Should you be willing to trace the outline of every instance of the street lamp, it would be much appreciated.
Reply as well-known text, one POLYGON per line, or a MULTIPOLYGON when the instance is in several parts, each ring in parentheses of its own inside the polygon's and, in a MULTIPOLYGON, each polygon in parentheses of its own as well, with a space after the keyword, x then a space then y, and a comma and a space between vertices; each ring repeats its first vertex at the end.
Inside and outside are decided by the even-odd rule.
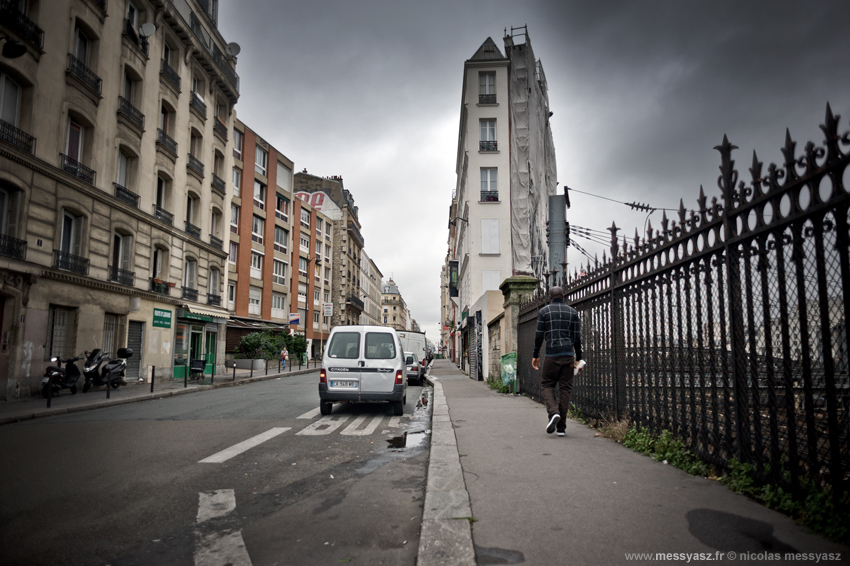
POLYGON ((7 42, 3 45, 2 52, 2 56, 9 59, 15 59, 24 55, 27 51, 26 46, 8 36, 0 36, 0 41, 4 40, 7 42))

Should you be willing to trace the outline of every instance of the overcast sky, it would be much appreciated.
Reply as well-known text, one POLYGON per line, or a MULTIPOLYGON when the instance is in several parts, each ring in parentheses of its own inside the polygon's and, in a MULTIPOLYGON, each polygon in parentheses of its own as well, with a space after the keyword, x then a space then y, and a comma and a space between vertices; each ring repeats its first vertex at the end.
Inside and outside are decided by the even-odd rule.
MULTIPOLYGON (((761 162, 781 162, 786 127, 798 145, 798 154, 809 139, 820 145, 827 101, 840 119, 840 131, 847 131, 850 114, 850 1, 620 1, 350 1, 221 0, 219 28, 226 41, 241 44, 236 72, 240 75, 239 118, 295 162, 296 170, 322 176, 341 175, 359 207, 366 251, 387 279, 392 275, 416 320, 435 343, 439 342, 440 270, 446 255, 448 211, 456 181, 455 167, 463 65, 490 36, 504 53, 504 29, 528 24, 529 38, 547 77, 560 185, 618 201, 646 203, 657 208, 695 208, 701 184, 708 198, 718 196, 719 155, 713 148, 726 136, 740 148, 732 155, 744 181, 755 149, 761 162)), ((644 230, 647 214, 598 197, 572 192, 568 219, 574 225, 603 231, 614 222, 630 237, 644 230)), ((601 254, 604 246, 573 237, 589 254, 601 254)), ((584 258, 572 247, 567 258, 576 267, 584 258)), ((654 228, 660 225, 661 211, 649 216, 654 228)))

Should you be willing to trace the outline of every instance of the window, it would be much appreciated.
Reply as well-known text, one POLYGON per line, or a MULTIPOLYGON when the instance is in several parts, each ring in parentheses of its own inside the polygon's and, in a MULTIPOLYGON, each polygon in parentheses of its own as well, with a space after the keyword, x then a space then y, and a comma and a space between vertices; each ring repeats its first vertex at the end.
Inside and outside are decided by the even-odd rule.
POLYGON ((330 268, 326 266, 324 276, 325 282, 327 285, 330 279, 330 268))
POLYGON ((152 271, 152 277, 156 279, 164 279, 165 274, 164 269, 165 264, 163 260, 167 257, 168 251, 159 247, 154 247, 154 250, 151 269, 152 271))
POLYGON ((263 255, 252 250, 251 255, 250 277, 256 279, 262 279, 262 275, 263 255))
POLYGON ((482 291, 498 290, 501 283, 500 271, 496 270, 497 271, 482 271, 482 291))
POLYGON ((175 55, 174 57, 175 50, 167 43, 163 43, 163 59, 168 66, 174 68, 175 55))
POLYGON ((241 188, 242 170, 238 168, 234 167, 232 173, 233 195, 235 197, 239 197, 241 193, 241 188))
POLYGON ((322 228, 323 224, 322 219, 318 218, 317 217, 316 224, 316 233, 317 237, 321 237, 322 228))
POLYGON ((241 131, 234 129, 233 134, 234 145, 233 154, 236 159, 242 160, 243 139, 244 135, 241 131))
POLYGON ((238 253, 238 243, 230 241, 229 246, 229 255, 228 260, 230 264, 236 265, 237 261, 238 253))
POLYGON ((255 287, 250 287, 249 292, 249 306, 248 310, 249 314, 260 315, 261 313, 261 305, 262 289, 255 287))
POLYGON ((273 259, 273 267, 272 282, 276 284, 285 285, 286 283, 286 263, 277 259, 273 259))
POLYGON ((306 278, 308 275, 307 268, 308 270, 308 260, 302 257, 299 257, 299 275, 306 278))
POLYGON ((277 293, 272 293, 272 305, 271 316, 274 318, 286 318, 285 305, 285 295, 277 293))
POLYGON ((79 163, 82 161, 83 146, 84 140, 84 127, 77 122, 73 118, 69 118, 65 151, 66 156, 79 163))
POLYGON ((157 176, 157 183, 156 206, 162 209, 165 209, 167 204, 167 197, 168 181, 160 176, 157 176))
POLYGON ((314 302, 315 304, 319 304, 320 298, 320 290, 318 289, 314 289, 314 302))
POLYGON ((322 246, 321 242, 316 242, 316 257, 319 257, 321 254, 322 246))
POLYGON ((308 252, 309 252, 309 237, 302 233, 301 235, 300 233, 300 246, 301 250, 308 252))
POLYGON ((480 200, 483 202, 498 202, 498 195, 497 168, 483 168, 479 171, 481 172, 481 196, 480 200))
POLYGON ((238 234, 238 229, 240 206, 233 204, 231 204, 231 212, 230 227, 231 225, 230 231, 235 234, 238 234))
POLYGON ((319 323, 319 312, 316 310, 314 310, 313 315, 313 320, 315 325, 318 325, 319 323))
POLYGON ((360 348, 360 332, 337 332, 333 337, 328 347, 328 354, 330 358, 347 359, 358 359, 360 348))
POLYGON ((131 269, 131 261, 132 257, 131 252, 132 237, 127 235, 123 235, 117 232, 113 234, 113 246, 111 259, 110 280, 115 281, 121 281, 120 276, 122 275, 116 270, 120 269, 129 272, 131 269))
POLYGON ((80 216, 76 216, 68 211, 63 211, 62 229, 60 241, 60 251, 64 254, 76 256, 81 256, 82 238, 82 234, 84 222, 84 218, 80 216))
POLYGON ((235 310, 236 283, 228 283, 227 298, 227 308, 230 310, 235 310))
POLYGON ((64 358, 73 355, 73 349, 75 345, 76 317, 76 309, 73 309, 51 305, 50 304, 48 314, 48 325, 46 355, 47 359, 54 357, 64 358))
POLYGON ((215 150, 214 153, 213 173, 220 178, 222 175, 222 170, 224 163, 224 158, 222 154, 217 150, 215 150))
POLYGON ((298 301, 306 303, 307 299, 307 295, 308 289, 307 283, 302 282, 298 284, 298 301))
POLYGON ((257 144, 255 154, 255 171, 266 177, 267 171, 268 153, 257 144))
POLYGON ((188 224, 196 225, 195 218, 198 214, 199 200, 194 194, 187 194, 186 216, 185 220, 188 224))
POLYGON ((396 357, 396 350, 395 341, 392 334, 384 332, 367 332, 365 342, 365 355, 366 359, 391 359, 396 357))
POLYGON ((276 218, 278 218, 285 222, 289 222, 289 200, 278 193, 276 194, 277 200, 275 214, 276 218))
POLYGON ((74 41, 73 54, 76 59, 80 61, 83 65, 88 66, 89 64, 89 59, 91 48, 91 42, 87 35, 81 28, 77 27, 76 26, 74 34, 74 41))
POLYGON ((159 127, 164 134, 169 134, 171 130, 171 126, 173 122, 173 112, 170 112, 168 108, 162 104, 160 112, 160 120, 159 127))
POLYGON ((266 186, 259 182, 260 181, 254 180, 254 189, 253 202, 254 206, 262 210, 266 209, 265 208, 266 186))
POLYGON ((126 14, 129 25, 136 29, 138 28, 139 12, 137 8, 131 2, 127 2, 127 10, 126 14))
POLYGON ((125 72, 124 76, 123 87, 122 95, 124 99, 128 101, 131 105, 135 103, 135 99, 136 83, 132 76, 125 72))
POLYGON ((324 303, 328 303, 329 301, 329 293, 330 292, 326 291, 323 293, 323 297, 324 303))
POLYGON ((104 352, 114 355, 121 346, 123 341, 124 331, 123 316, 115 314, 105 313, 104 318, 103 337, 102 348, 104 352))
POLYGON ((219 230, 221 223, 222 213, 217 209, 211 209, 210 231, 210 235, 216 237, 220 237, 219 230))
POLYGON ((193 130, 190 135, 190 152, 193 157, 200 159, 202 151, 202 137, 193 130))
POLYGON ((496 104, 495 78, 495 73, 479 73, 479 104, 496 104))
POLYGON ((481 219, 481 254, 499 254, 499 219, 481 219))
POLYGON ((126 188, 128 187, 128 171, 131 158, 126 155, 123 151, 119 150, 118 155, 118 162, 116 178, 116 184, 126 188))
POLYGON ((192 79, 192 94, 196 99, 202 103, 204 102, 203 89, 203 82, 198 76, 193 74, 192 79))
POLYGON ((0 120, 14 127, 18 127, 21 90, 20 86, 5 73, 0 72, 0 120))
POLYGON ((209 272, 209 279, 208 292, 209 294, 218 296, 220 292, 219 285, 220 287, 220 274, 218 269, 212 268, 209 272))
POLYGON ((302 208, 300 213, 301 219, 300 221, 302 226, 309 229, 310 227, 310 211, 302 208))
POLYGON ((183 287, 189 289, 196 289, 197 261, 190 259, 186 259, 184 266, 184 274, 183 287))
POLYGON ((286 191, 291 192, 291 176, 292 174, 290 169, 279 162, 277 162, 277 177, 276 182, 277 186, 285 190, 286 191))
POLYGON ((489 119, 480 121, 480 151, 497 151, 496 132, 496 120, 489 119))
POLYGON ((260 244, 263 244, 264 219, 254 214, 252 225, 252 240, 260 244))
POLYGON ((275 226, 274 239, 274 250, 285 254, 287 251, 289 235, 287 231, 281 227, 275 226))

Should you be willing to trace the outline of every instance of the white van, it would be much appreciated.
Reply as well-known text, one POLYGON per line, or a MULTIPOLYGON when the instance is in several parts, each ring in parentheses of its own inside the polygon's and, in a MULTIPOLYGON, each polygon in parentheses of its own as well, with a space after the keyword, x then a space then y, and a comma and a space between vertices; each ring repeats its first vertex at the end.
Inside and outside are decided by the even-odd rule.
POLYGON ((407 331, 398 331, 398 336, 404 351, 413 353, 419 365, 419 377, 420 381, 425 375, 428 364, 428 351, 425 334, 423 332, 407 331))
POLYGON ((367 402, 386 401, 392 405, 394 415, 402 415, 406 399, 405 357, 397 334, 394 328, 379 326, 339 326, 332 329, 322 360, 319 385, 320 411, 322 415, 330 414, 333 402, 367 402))

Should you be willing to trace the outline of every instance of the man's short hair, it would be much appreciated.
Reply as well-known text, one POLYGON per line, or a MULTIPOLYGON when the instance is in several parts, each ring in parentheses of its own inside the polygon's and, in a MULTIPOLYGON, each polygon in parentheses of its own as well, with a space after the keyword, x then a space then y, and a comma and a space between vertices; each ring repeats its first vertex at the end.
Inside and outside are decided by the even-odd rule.
POLYGON ((549 292, 550 300, 560 299, 564 299, 564 290, 560 287, 556 286, 551 288, 549 292))

